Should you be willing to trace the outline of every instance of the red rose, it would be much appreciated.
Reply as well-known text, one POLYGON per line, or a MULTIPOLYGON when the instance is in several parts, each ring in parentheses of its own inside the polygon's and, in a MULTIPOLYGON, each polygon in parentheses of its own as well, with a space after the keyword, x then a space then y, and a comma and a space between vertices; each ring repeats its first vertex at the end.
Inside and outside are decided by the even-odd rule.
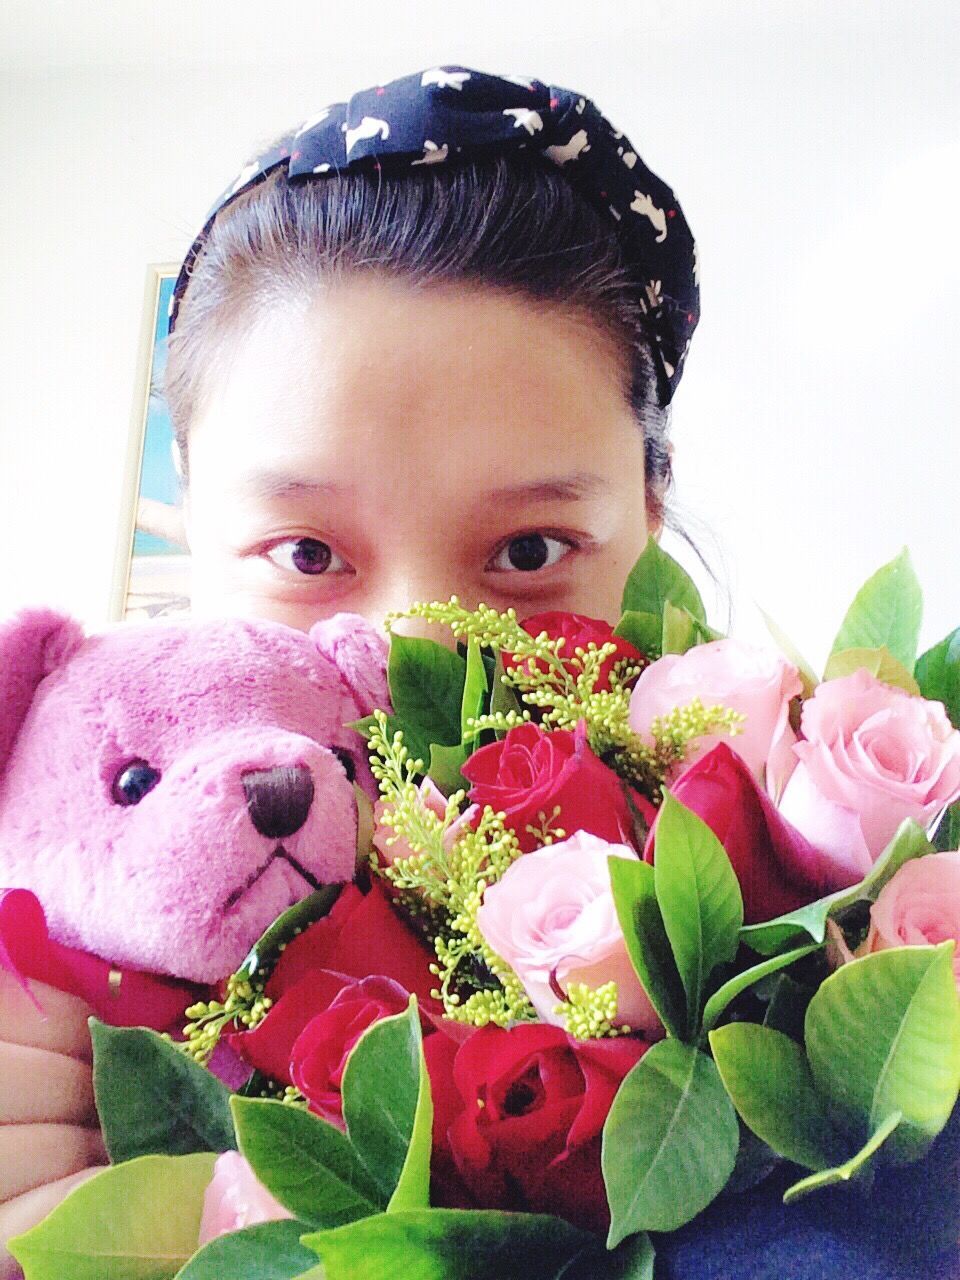
MULTIPOLYGON (((617 644, 617 651, 602 663, 595 691, 609 691, 609 678, 615 664, 627 658, 642 665, 647 660, 629 641, 614 635, 612 626, 605 621, 563 611, 550 611, 530 616, 519 623, 534 638, 545 631, 551 640, 565 638, 560 656, 564 666, 571 675, 578 676, 582 671, 574 661, 576 647, 586 649, 591 641, 599 647, 608 642, 617 644)), ((504 652, 502 658, 506 669, 522 669, 532 662, 536 669, 547 673, 550 668, 543 659, 522 659, 513 654, 504 652)))
POLYGON ((531 722, 509 729, 504 738, 474 752, 461 771, 472 784, 468 798, 482 808, 488 804, 496 811, 506 813, 505 825, 516 833, 522 850, 527 853, 543 843, 526 830, 528 824, 540 830, 545 818, 563 829, 568 836, 581 829, 610 842, 631 844, 633 825, 619 777, 594 754, 587 744, 585 722, 581 721, 576 730, 545 731, 531 722), (553 811, 558 806, 560 811, 554 820, 553 811))
MULTIPOLYGON (((578 1042, 560 1028, 541 1024, 523 1024, 506 1030, 489 1025, 477 1031, 458 1049, 438 1035, 430 1037, 428 1063, 435 1102, 434 1144, 436 1165, 442 1170, 445 1162, 454 1169, 477 1207, 557 1214, 588 1230, 605 1231, 610 1222, 600 1162, 602 1128, 620 1083, 649 1046, 642 1040, 623 1037, 578 1042)), ((455 1185, 452 1197, 441 1187, 438 1194, 449 1203, 464 1202, 455 1185)))
POLYGON ((299 1034, 290 1051, 290 1075, 292 1082, 307 1099, 311 1110, 329 1122, 343 1128, 341 1089, 343 1073, 350 1052, 364 1031, 374 1022, 404 1012, 408 1005, 409 993, 397 982, 381 975, 357 980, 347 979, 324 1011, 314 1015, 299 1034))
POLYGON ((436 978, 428 971, 435 958, 396 911, 382 883, 375 879, 368 892, 362 893, 353 883, 346 886, 329 913, 287 944, 266 985, 265 993, 275 1000, 306 975, 320 969, 329 969, 358 978, 387 973, 413 993, 431 1010, 439 1011, 440 1006, 429 994, 436 986, 436 978))
MULTIPOLYGON (((426 1015, 438 1015, 442 1006, 429 995, 437 981, 428 968, 435 958, 397 914, 377 881, 366 895, 350 884, 342 892, 331 912, 288 943, 265 987, 265 994, 275 1002, 265 1018, 252 1030, 231 1033, 223 1038, 246 1062, 272 1078, 293 1085, 292 1066, 294 1046, 309 1023, 319 1015, 325 1015, 341 995, 340 1012, 323 1024, 328 1039, 348 997, 367 1000, 373 988, 365 988, 355 980, 379 977, 404 992, 415 992, 426 1015)), ((300 1062, 317 1050, 317 1039, 301 1045, 300 1062)), ((402 1006, 390 1012, 401 1012, 407 1002, 405 997, 402 1006)), ((323 1051, 334 1055, 334 1046, 323 1051)))
MULTIPOLYGON (((809 903, 845 885, 837 882, 835 866, 782 817, 739 754, 723 741, 682 773, 670 792, 709 826, 723 845, 734 868, 743 895, 745 924, 765 921, 809 903)), ((655 822, 646 841, 644 858, 653 863, 657 826, 655 822)))

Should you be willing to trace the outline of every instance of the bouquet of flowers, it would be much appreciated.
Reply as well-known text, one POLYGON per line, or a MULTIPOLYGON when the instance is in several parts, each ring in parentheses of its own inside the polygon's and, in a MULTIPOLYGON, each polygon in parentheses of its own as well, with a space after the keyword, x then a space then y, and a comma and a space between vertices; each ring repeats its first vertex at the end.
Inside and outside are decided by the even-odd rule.
POLYGON ((651 541, 628 577, 617 625, 566 613, 525 618, 450 601, 416 604, 401 614, 449 626, 456 648, 392 633, 388 672, 391 704, 359 723, 380 789, 354 883, 322 889, 278 919, 212 1001, 189 1008, 182 1040, 93 1022, 96 1096, 112 1162, 10 1247, 29 1280, 95 1277, 551 1278, 761 1276, 955 1276, 960 1271, 960 629, 917 658, 922 596, 906 551, 864 583, 842 623, 821 681, 771 622, 776 651, 722 636, 708 626, 699 592, 680 566, 651 541), (215 1048, 233 1069, 207 1070, 215 1048))

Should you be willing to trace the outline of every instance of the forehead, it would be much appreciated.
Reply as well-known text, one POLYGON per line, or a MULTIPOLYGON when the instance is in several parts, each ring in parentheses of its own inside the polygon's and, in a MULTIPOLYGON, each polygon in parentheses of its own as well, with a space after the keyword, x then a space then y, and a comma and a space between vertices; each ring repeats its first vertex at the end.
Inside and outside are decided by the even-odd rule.
POLYGON ((501 455, 506 434, 576 455, 588 438, 601 447, 596 430, 604 423, 635 431, 625 393, 626 358, 602 329, 576 309, 470 284, 414 286, 408 282, 373 274, 353 277, 300 304, 282 303, 261 313, 252 326, 229 342, 191 432, 191 450, 230 442, 230 459, 270 463, 281 450, 287 463, 308 466, 333 454, 342 468, 359 468, 383 452, 431 452, 468 447, 492 458, 501 455))

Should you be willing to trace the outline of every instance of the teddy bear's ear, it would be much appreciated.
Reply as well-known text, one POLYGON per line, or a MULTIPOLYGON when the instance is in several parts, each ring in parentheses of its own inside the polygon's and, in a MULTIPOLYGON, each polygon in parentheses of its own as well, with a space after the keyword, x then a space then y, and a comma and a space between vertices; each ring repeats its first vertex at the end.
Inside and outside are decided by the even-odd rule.
POLYGON ((84 640, 83 628, 80 622, 69 614, 43 606, 29 606, 0 622, 0 772, 5 766, 17 735, 41 680, 68 660, 84 640))
POLYGON ((341 612, 328 619, 320 620, 310 628, 309 635, 319 651, 336 666, 357 709, 357 718, 362 718, 378 708, 390 713, 391 709, 386 674, 388 647, 385 637, 364 618, 357 614, 341 612))

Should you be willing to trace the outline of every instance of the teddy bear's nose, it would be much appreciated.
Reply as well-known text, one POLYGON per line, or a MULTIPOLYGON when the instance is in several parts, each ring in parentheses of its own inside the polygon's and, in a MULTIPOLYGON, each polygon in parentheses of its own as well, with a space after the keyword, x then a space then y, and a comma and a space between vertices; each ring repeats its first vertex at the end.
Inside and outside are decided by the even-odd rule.
POLYGON ((251 820, 258 832, 265 836, 277 839, 292 835, 302 827, 306 820, 314 797, 314 784, 309 768, 302 766, 278 766, 266 769, 246 771, 241 777, 251 820))

